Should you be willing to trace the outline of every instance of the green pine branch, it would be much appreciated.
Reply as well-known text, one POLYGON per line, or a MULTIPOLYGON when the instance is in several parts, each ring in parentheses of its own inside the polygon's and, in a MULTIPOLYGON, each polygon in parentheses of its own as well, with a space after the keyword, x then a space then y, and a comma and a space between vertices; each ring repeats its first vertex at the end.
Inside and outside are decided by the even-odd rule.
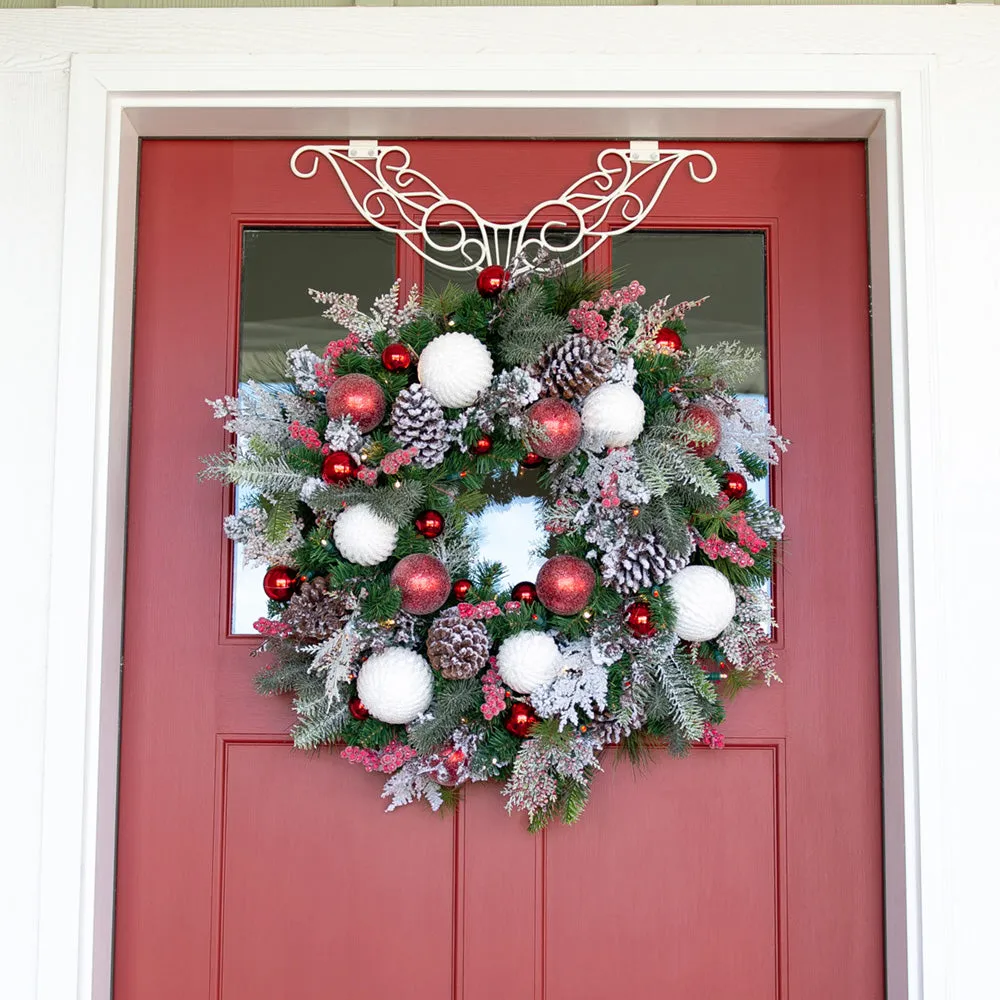
POLYGON ((426 753, 447 742, 454 731, 461 728, 468 723, 469 718, 479 715, 479 709, 483 701, 482 686, 476 678, 464 680, 446 680, 436 674, 434 698, 428 712, 431 718, 412 724, 409 729, 409 744, 422 753, 426 753))

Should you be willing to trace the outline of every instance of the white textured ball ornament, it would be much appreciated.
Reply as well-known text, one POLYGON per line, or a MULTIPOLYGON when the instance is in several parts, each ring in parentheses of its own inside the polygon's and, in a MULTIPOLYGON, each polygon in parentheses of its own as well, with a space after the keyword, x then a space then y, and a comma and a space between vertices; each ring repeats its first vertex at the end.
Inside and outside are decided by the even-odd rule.
POLYGON ((433 339, 420 354, 418 362, 418 379, 424 387, 442 406, 454 408, 470 406, 489 385, 493 375, 493 362, 489 351, 483 343, 469 334, 462 332, 449 332, 433 339))
POLYGON ((581 411, 584 436, 583 440, 584 446, 593 449, 625 446, 634 441, 642 432, 645 420, 645 408, 640 396, 629 387, 620 383, 607 383, 597 387, 586 396, 581 411))
POLYGON ((497 669, 505 684, 518 693, 527 694, 554 679, 563 668, 563 658, 553 638, 545 633, 534 631, 524 631, 507 638, 501 645, 497 654, 497 669))
POLYGON ((358 696, 370 715, 388 724, 403 724, 411 722, 430 706, 433 693, 433 676, 429 663, 416 652, 400 647, 391 647, 383 652, 373 655, 361 665, 357 678, 357 690, 358 696))
POLYGON ((736 595, 727 578, 717 570, 709 566, 696 565, 683 568, 669 579, 672 599, 677 612, 675 631, 679 638, 689 641, 699 642, 714 638, 725 629, 732 619, 736 610, 736 595))
POLYGON ((376 566, 391 555, 397 543, 398 529, 396 525, 378 514, 367 504, 357 504, 346 509, 335 520, 333 534, 336 548, 346 560, 362 566, 376 566))

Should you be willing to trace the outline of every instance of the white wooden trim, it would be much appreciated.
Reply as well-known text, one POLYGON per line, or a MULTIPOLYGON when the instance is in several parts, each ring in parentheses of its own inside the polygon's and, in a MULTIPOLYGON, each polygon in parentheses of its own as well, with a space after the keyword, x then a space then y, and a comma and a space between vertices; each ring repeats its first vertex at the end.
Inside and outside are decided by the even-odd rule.
MULTIPOLYGON (((883 38, 880 51, 855 53, 858 36, 846 32, 816 53, 813 33, 785 34, 778 51, 760 55, 702 41, 688 56, 673 49, 665 66, 633 58, 642 11, 616 11, 615 25, 586 61, 552 54, 528 73, 515 74, 517 37, 541 38, 554 24, 551 12, 518 10, 518 33, 496 12, 434 12, 435 49, 449 60, 430 60, 393 34, 382 60, 369 57, 383 43, 384 12, 268 12, 228 38, 248 50, 275 24, 305 28, 338 25, 335 65, 328 54, 256 57, 206 52, 207 26, 223 24, 218 12, 173 12, 172 27, 191 25, 187 55, 156 56, 149 26, 122 11, 110 44, 127 55, 76 55, 72 62, 55 465, 53 550, 59 554, 50 605, 37 996, 42 1000, 109 996, 126 453, 137 137, 145 135, 399 135, 419 129, 425 135, 582 135, 720 137, 871 137, 876 410, 884 682, 889 981, 892 1000, 946 997, 950 939, 941 745, 947 720, 937 670, 946 640, 935 624, 942 594, 935 570, 943 539, 933 508, 933 476, 940 449, 925 401, 935 393, 934 208, 931 173, 937 148, 929 135, 936 59, 883 38), (498 31, 484 51, 470 51, 470 27, 498 31)), ((722 23, 709 9, 673 12, 673 25, 722 23)), ((751 23, 737 9, 724 23, 751 23)), ((569 50, 586 51, 591 42, 580 36, 569 50)), ((775 23, 788 26, 787 14, 774 11, 775 23)), ((600 26, 589 12, 573 17, 600 26)), ((554 35, 565 43, 565 21, 554 35)))

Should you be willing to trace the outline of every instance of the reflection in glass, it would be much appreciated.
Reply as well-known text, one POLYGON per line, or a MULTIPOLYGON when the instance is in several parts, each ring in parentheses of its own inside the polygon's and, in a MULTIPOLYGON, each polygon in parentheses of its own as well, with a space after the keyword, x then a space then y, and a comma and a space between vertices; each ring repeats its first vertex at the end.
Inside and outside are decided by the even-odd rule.
POLYGON ((686 315, 687 347, 693 347, 726 341, 738 341, 757 350, 762 360, 756 376, 733 390, 767 397, 767 335, 765 238, 762 232, 663 232, 642 230, 613 238, 612 262, 619 284, 636 279, 646 287, 646 304, 669 294, 673 303, 710 296, 704 304, 686 315))
MULTIPOLYGON (((284 351, 305 345, 321 355, 328 342, 344 335, 344 329, 321 316, 323 309, 308 296, 308 289, 356 293, 361 308, 366 310, 375 297, 385 292, 395 280, 395 240, 387 234, 361 229, 340 230, 317 228, 257 228, 244 230, 239 353, 240 384, 250 380, 272 385, 283 369, 284 351)), ((242 547, 234 544, 231 625, 232 634, 253 634, 252 623, 266 613, 267 602, 261 584, 266 567, 243 567, 242 547)), ((235 509, 244 508, 252 498, 245 489, 236 488, 235 509)))
POLYGON ((323 308, 311 300, 308 289, 356 293, 362 310, 392 285, 395 277, 395 238, 373 230, 341 230, 312 228, 282 229, 245 229, 241 289, 240 380, 269 381, 275 377, 275 358, 280 359, 286 350, 306 345, 321 354, 328 341, 344 335, 343 328, 322 317, 323 308))
MULTIPOLYGON (((731 231, 660 232, 643 230, 613 238, 613 266, 621 283, 636 279, 647 288, 645 301, 649 303, 669 293, 673 303, 710 296, 705 303, 685 316, 686 346, 690 348, 726 341, 737 341, 754 348, 762 358, 757 373, 743 384, 734 387, 742 397, 759 399, 769 405, 767 353, 766 249, 764 233, 731 231)), ((769 476, 749 483, 751 492, 763 502, 770 503, 770 480, 769 476)))
POLYGON ((499 563, 505 571, 499 581, 501 587, 508 589, 523 581, 534 582, 539 568, 545 560, 550 539, 543 527, 544 507, 546 491, 540 482, 538 469, 516 468, 486 483, 483 489, 491 501, 480 514, 469 519, 479 545, 479 560, 499 563))

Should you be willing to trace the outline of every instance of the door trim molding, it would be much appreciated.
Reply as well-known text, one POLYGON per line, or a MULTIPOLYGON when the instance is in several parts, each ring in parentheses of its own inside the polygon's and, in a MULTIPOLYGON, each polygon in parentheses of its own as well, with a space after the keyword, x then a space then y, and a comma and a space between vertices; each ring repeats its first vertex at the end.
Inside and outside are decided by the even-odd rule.
POLYGON ((486 136, 750 138, 866 138, 870 154, 873 323, 883 695, 887 978, 891 1000, 943 996, 949 932, 943 885, 946 861, 941 824, 945 712, 937 670, 945 640, 934 624, 939 606, 932 483, 935 455, 931 408, 909 404, 934 396, 933 206, 931 195, 930 97, 936 72, 932 56, 877 55, 671 56, 671 69, 636 68, 618 35, 585 62, 555 54, 524 80, 510 78, 518 40, 509 33, 473 58, 460 22, 445 19, 436 46, 457 56, 445 69, 427 65, 421 53, 396 52, 390 67, 362 56, 380 43, 378 12, 356 10, 334 65, 328 56, 74 56, 71 71, 58 382, 52 551, 60 554, 49 608, 37 997, 110 998, 133 269, 139 141, 143 136, 406 136, 486 136), (594 80, 614 81, 614 90, 594 90, 594 80))

